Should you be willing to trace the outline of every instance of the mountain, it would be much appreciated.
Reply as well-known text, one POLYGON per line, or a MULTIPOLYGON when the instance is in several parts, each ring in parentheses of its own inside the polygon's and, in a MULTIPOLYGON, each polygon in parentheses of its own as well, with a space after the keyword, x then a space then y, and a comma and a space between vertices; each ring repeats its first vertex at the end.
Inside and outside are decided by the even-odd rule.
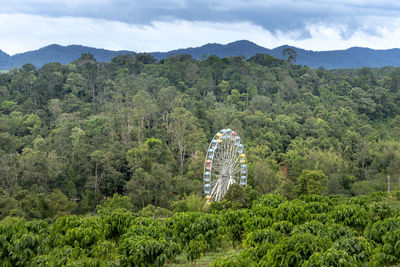
POLYGON ((296 64, 305 65, 309 66, 311 68, 316 68, 323 67, 328 69, 343 68, 351 68, 374 67, 378 68, 386 66, 400 66, 400 49, 375 50, 370 48, 354 47, 344 50, 322 51, 313 51, 287 46, 282 46, 271 50, 269 54, 275 57, 282 58, 282 51, 286 48, 292 48, 297 54, 296 64))
POLYGON ((27 63, 30 63, 38 67, 51 62, 58 62, 62 64, 67 64, 76 59, 80 57, 82 53, 91 53, 95 57, 97 61, 104 62, 110 61, 110 60, 118 55, 123 54, 134 54, 134 52, 128 51, 114 51, 83 46, 79 45, 74 45, 64 46, 53 44, 36 50, 18 54, 16 54, 8 58, 8 61, 2 61, 2 56, 0 53, 0 69, 9 69, 15 67, 20 67, 27 63))
MULTIPOLYGON (((181 54, 189 54, 196 59, 202 59, 204 56, 215 55, 222 58, 225 57, 243 55, 246 59, 258 53, 269 54, 278 58, 282 58, 282 51, 287 48, 293 49, 297 54, 296 64, 306 65, 312 68, 317 68, 321 67, 329 69, 338 68, 354 68, 369 67, 400 66, 400 49, 377 50, 359 47, 353 47, 345 50, 317 51, 305 50, 300 48, 288 46, 282 46, 272 49, 268 49, 246 40, 241 40, 224 45, 214 43, 201 46, 174 50, 166 52, 151 52, 150 54, 159 60, 163 59, 169 56, 181 54)), ((129 51, 114 51, 94 48, 78 45, 61 46, 54 44, 35 50, 10 56, 0 50, 0 69, 10 69, 14 67, 20 67, 26 63, 31 63, 38 67, 50 62, 58 62, 62 64, 66 64, 80 57, 81 53, 89 53, 93 54, 97 61, 102 62, 110 61, 114 57, 121 54, 135 54, 135 52, 129 51)))
MULTIPOLYGON (((10 56, 6 53, 1 50, 0 51, 0 66, 3 66, 4 65, 5 66, 9 65, 10 56)), ((0 68, 1 70, 2 68, 0 67, 0 68)))
POLYGON ((319 68, 321 67, 329 69, 342 68, 380 67, 389 66, 400 66, 400 49, 377 50, 359 47, 354 47, 344 50, 320 51, 313 51, 285 45, 272 49, 268 49, 257 45, 249 41, 241 40, 226 45, 216 44, 207 44, 201 47, 181 49, 171 51, 162 53, 159 52, 149 53, 160 60, 171 55, 184 54, 189 54, 196 59, 200 59, 205 55, 216 55, 220 57, 237 56, 242 55, 248 58, 258 53, 269 54, 278 58, 282 58, 282 51, 287 48, 293 49, 297 54, 296 64, 305 65, 311 68, 319 68))
POLYGON ((242 55, 248 58, 258 53, 268 53, 270 50, 263 47, 257 45, 249 41, 241 40, 224 45, 215 43, 211 44, 207 44, 200 47, 174 50, 167 52, 154 52, 150 54, 159 60, 167 57, 172 55, 185 54, 190 54, 193 58, 197 59, 201 59, 205 55, 216 55, 222 58, 232 56, 237 56, 242 55))

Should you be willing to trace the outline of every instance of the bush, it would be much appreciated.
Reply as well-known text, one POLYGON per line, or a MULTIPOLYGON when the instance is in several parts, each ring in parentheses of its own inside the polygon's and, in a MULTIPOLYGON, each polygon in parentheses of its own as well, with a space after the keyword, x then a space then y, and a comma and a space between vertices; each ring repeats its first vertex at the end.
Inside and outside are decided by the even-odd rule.
POLYGON ((329 245, 321 238, 308 233, 297 233, 289 238, 283 240, 268 251, 268 252, 263 258, 261 262, 262 266, 300 266, 304 261, 308 260, 311 255, 316 252, 321 252, 326 250, 329 245))
POLYGON ((271 228, 286 235, 288 235, 293 229, 293 223, 292 223, 288 221, 280 221, 273 223, 273 224, 271 228))
POLYGON ((382 221, 378 221, 366 227, 364 234, 367 238, 378 243, 383 243, 382 239, 384 235, 398 229, 400 229, 400 218, 388 218, 382 221))
POLYGON ((393 208, 386 202, 372 202, 374 203, 370 203, 367 207, 367 212, 368 210, 370 220, 373 221, 383 220, 386 218, 393 216, 394 212, 393 208))
POLYGON ((185 252, 186 250, 188 260, 192 262, 195 262, 208 248, 207 242, 206 242, 203 240, 190 240, 189 244, 185 247, 185 252))
POLYGON ((237 255, 231 255, 223 257, 219 257, 214 260, 211 264, 210 267, 253 267, 257 266, 257 264, 251 261, 251 259, 244 257, 240 254, 235 254, 237 255))
POLYGON ((333 242, 332 248, 339 250, 342 250, 348 253, 348 255, 352 256, 358 261, 367 263, 368 262, 369 262, 374 250, 374 247, 369 241, 362 237, 344 237, 337 240, 334 244, 333 242))
POLYGON ((328 251, 315 253, 301 266, 306 267, 311 267, 330 266, 345 267, 354 266, 358 266, 357 261, 345 251, 336 249, 335 248, 331 248, 327 250, 328 251))
POLYGON ((245 227, 244 225, 250 217, 252 217, 251 211, 250 211, 246 209, 242 209, 238 210, 228 210, 223 216, 223 220, 226 227, 229 238, 232 240, 233 244, 235 244, 235 242, 241 242, 244 236, 245 232, 245 227))
POLYGON ((117 194, 114 194, 112 198, 108 198, 101 203, 96 206, 96 210, 98 214, 110 213, 111 211, 119 209, 132 210, 133 206, 133 205, 130 198, 126 196, 122 196, 116 193, 117 194))
POLYGON ((150 204, 137 213, 138 216, 141 217, 163 218, 171 217, 174 214, 171 211, 164 208, 158 207, 156 207, 150 204))
POLYGON ((224 230, 223 224, 218 215, 205 214, 203 213, 188 212, 186 213, 178 213, 173 215, 167 222, 168 227, 173 230, 175 236, 183 247, 189 244, 190 240, 196 239, 200 234, 204 237, 210 249, 215 249, 220 241, 220 237, 219 236, 224 230))
POLYGON ((125 266, 163 266, 167 260, 173 259, 180 251, 179 245, 172 241, 167 242, 164 238, 160 238, 156 239, 152 237, 146 236, 135 236, 133 237, 128 237, 121 239, 119 246, 119 250, 123 256, 121 260, 121 264, 125 266))
POLYGON ((271 229, 260 229, 262 230, 257 230, 249 233, 243 243, 244 248, 245 247, 257 247, 263 244, 264 243, 270 243, 275 244, 277 243, 285 237, 282 234, 282 233, 275 231, 271 229))
POLYGON ((281 204, 287 201, 288 200, 284 197, 280 195, 276 194, 265 194, 258 198, 257 200, 253 201, 253 207, 256 206, 264 206, 272 208, 276 208, 281 204))
POLYGON ((119 210, 112 211, 111 213, 104 214, 101 216, 106 238, 111 239, 115 239, 120 237, 121 235, 126 233, 129 228, 135 217, 131 212, 123 209, 119 209, 119 210))
POLYGON ((308 220, 310 216, 309 214, 305 209, 305 203, 301 201, 297 200, 293 200, 293 201, 281 203, 278 207, 274 213, 274 219, 278 221, 282 221, 283 220, 292 222, 294 224, 299 224, 303 223, 308 220))
POLYGON ((313 220, 313 221, 306 222, 303 224, 294 226, 292 231, 291 233, 292 235, 298 233, 309 233, 322 238, 326 238, 330 239, 329 236, 329 231, 327 226, 322 223, 318 221, 313 220))
POLYGON ((367 212, 364 208, 357 204, 350 204, 346 205, 345 204, 336 206, 329 214, 330 219, 331 218, 333 222, 337 222, 351 227, 362 232, 369 221, 367 212))

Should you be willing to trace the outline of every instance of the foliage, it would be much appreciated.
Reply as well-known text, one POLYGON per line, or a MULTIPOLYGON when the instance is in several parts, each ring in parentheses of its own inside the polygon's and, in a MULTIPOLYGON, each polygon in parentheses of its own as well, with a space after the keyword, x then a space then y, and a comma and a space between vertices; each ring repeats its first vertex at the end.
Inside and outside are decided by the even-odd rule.
POLYGON ((119 209, 132 210, 133 205, 132 204, 129 198, 130 197, 123 196, 117 195, 119 194, 114 194, 113 198, 108 198, 105 200, 100 204, 96 206, 97 213, 99 214, 103 214, 108 212, 112 212, 114 210, 119 209))
MULTIPOLYGON (((267 55, 257 55, 247 60, 242 57, 219 58, 213 55, 198 61, 183 54, 158 61, 148 55, 121 55, 106 63, 97 63, 91 55, 87 54, 65 66, 58 63, 47 64, 38 69, 28 65, 0 74, 0 220, 0 261, 8 266, 54 264, 54 266, 99 265, 163 265, 183 251, 193 260, 202 254, 228 245, 241 246, 243 252, 214 261, 215 266, 259 264, 269 266, 292 265, 366 265, 368 261, 378 266, 399 263, 399 183, 400 145, 399 68, 331 70, 317 69, 294 65, 267 55), (239 133, 245 145, 248 164, 248 187, 232 186, 226 198, 204 210, 202 172, 207 144, 217 131, 230 127, 239 133), (386 193, 388 174, 391 178, 392 193, 386 193)), ((287 59, 292 64, 295 55, 288 50, 287 59)))
POLYGON ((245 257, 244 257, 240 254, 234 254, 236 255, 231 255, 215 259, 211 264, 210 267, 228 267, 232 266, 239 267, 250 267, 257 266, 256 264, 249 259, 245 257))
MULTIPOLYGON (((346 195, 386 190, 386 176, 392 176, 392 189, 397 189, 400 157, 398 136, 400 109, 395 105, 400 93, 398 86, 399 74, 398 68, 333 70, 315 69, 294 65, 268 55, 257 54, 246 61, 243 57, 220 58, 212 56, 197 61, 187 55, 172 56, 159 62, 148 55, 119 55, 108 63, 97 62, 91 54, 86 54, 67 65, 52 63, 37 69, 31 65, 0 74, 0 185, 7 193, 1 193, 2 218, 12 214, 19 214, 27 218, 49 218, 60 215, 92 213, 98 204, 116 193, 130 197, 135 212, 149 205, 167 208, 175 201, 184 199, 192 193, 202 196, 201 174, 205 148, 215 132, 223 128, 231 127, 240 133, 244 141, 249 161, 249 185, 261 193, 279 193, 293 199, 300 195, 317 193, 346 195)), ((237 201, 230 198, 223 207, 239 208, 248 207, 255 198, 253 193, 248 192, 237 201)), ((287 60, 292 64, 296 55, 289 48, 285 50, 287 60)))
POLYGON ((298 184, 297 189, 300 195, 301 194, 321 194, 325 192, 326 190, 326 183, 328 182, 328 178, 322 171, 318 170, 312 170, 314 171, 307 170, 303 170, 301 174, 298 178, 298 184))
POLYGON ((257 208, 259 206, 265 206, 273 208, 276 208, 281 204, 286 201, 286 199, 280 195, 274 194, 276 195, 270 194, 266 194, 264 195, 263 195, 255 201, 253 203, 256 207, 257 208))
POLYGON ((204 198, 199 196, 195 194, 191 194, 189 195, 184 197, 184 199, 173 202, 171 206, 171 209, 176 212, 184 212, 188 211, 195 212, 199 212, 204 211, 204 206, 205 206, 204 202, 204 198))
POLYGON ((343 237, 345 238, 341 238, 334 243, 333 242, 332 248, 334 248, 338 250, 342 250, 348 253, 349 255, 354 257, 357 261, 362 262, 369 262, 371 256, 373 252, 373 246, 369 241, 362 237, 343 237))
POLYGON ((167 260, 173 258, 179 251, 179 247, 176 243, 172 242, 168 242, 162 238, 156 239, 151 237, 143 236, 135 236, 133 237, 125 238, 120 242, 119 249, 123 256, 121 262, 123 265, 146 266, 150 265, 157 266, 163 266, 167 260))
POLYGON ((74 215, 60 216, 56 219, 48 222, 42 219, 30 220, 14 217, 7 217, 0 222, 0 260, 5 266, 58 265, 113 266, 125 265, 142 266, 162 266, 169 262, 174 262, 179 258, 185 258, 189 261, 194 262, 211 251, 223 249, 231 245, 239 249, 238 253, 217 258, 210 264, 214 266, 346 266, 374 264, 379 266, 399 263, 400 219, 389 207, 398 200, 379 198, 382 202, 375 202, 377 195, 372 194, 353 198, 331 198, 312 196, 301 197, 303 200, 287 200, 275 195, 265 195, 258 199, 251 208, 221 210, 210 213, 200 212, 176 212, 150 206, 136 213, 121 207, 120 203, 129 203, 118 195, 102 203, 115 205, 104 205, 101 214, 81 216, 74 215))
POLYGON ((311 234, 307 233, 297 233, 287 239, 285 239, 280 242, 270 250, 267 253, 262 259, 262 263, 268 266, 299 266, 306 260, 315 252, 321 252, 328 248, 328 243, 324 242, 324 240, 311 234))
POLYGON ((194 239, 195 240, 190 240, 188 244, 185 248, 186 254, 187 252, 187 257, 189 261, 194 262, 206 251, 208 247, 207 242, 206 242, 202 240, 198 240, 194 239))
POLYGON ((275 210, 274 215, 274 219, 278 221, 283 220, 285 220, 293 223, 294 224, 300 224, 306 221, 307 221, 310 216, 308 212, 305 209, 305 203, 301 201, 297 200, 296 200, 289 202, 285 202, 279 205, 275 210))
POLYGON ((173 213, 169 210, 164 208, 158 207, 156 207, 150 204, 151 205, 149 205, 138 212, 138 216, 143 217, 162 218, 168 217, 172 216, 173 213))
POLYGON ((318 252, 313 254, 308 261, 304 262, 303 266, 307 267, 316 266, 336 266, 341 267, 352 266, 357 265, 357 261, 354 258, 344 251, 339 249, 331 248, 324 252, 318 252))
POLYGON ((221 220, 218 216, 207 214, 191 212, 185 213, 175 213, 172 217, 168 219, 167 223, 172 230, 182 246, 185 246, 189 244, 190 240, 197 239, 204 239, 210 249, 215 249, 219 242, 219 235, 224 231, 221 220))
POLYGON ((339 205, 334 208, 329 214, 331 219, 335 222, 339 222, 343 223, 343 224, 354 228, 359 230, 364 229, 364 227, 368 224, 369 220, 369 218, 368 214, 364 208, 359 205, 355 204, 351 204, 347 205, 339 205))

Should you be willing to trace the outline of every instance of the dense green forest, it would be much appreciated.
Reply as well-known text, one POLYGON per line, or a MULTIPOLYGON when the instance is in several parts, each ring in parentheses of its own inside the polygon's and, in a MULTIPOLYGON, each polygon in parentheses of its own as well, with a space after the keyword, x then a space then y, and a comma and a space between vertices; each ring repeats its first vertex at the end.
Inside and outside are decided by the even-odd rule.
POLYGON ((247 60, 242 57, 219 58, 214 55, 198 61, 185 54, 158 61, 148 55, 119 55, 107 63, 97 63, 91 54, 84 54, 66 66, 54 62, 37 69, 31 64, 0 74, 0 237, 0 260, 4 266, 130 266, 157 266, 183 262, 182 257, 191 263, 205 254, 234 247, 234 252, 230 255, 213 260, 212 266, 337 266, 352 266, 369 262, 376 265, 393 264, 400 261, 400 194, 398 190, 400 175, 400 68, 332 70, 314 69, 293 64, 293 58, 286 61, 259 54, 247 60), (229 127, 239 133, 245 146, 248 164, 248 187, 233 185, 221 203, 214 203, 204 212, 203 183, 203 167, 206 150, 212 136, 220 130, 229 127), (393 194, 377 191, 387 191, 387 176, 391 178, 393 194))
POLYGON ((212 136, 221 129, 229 127, 236 130, 242 137, 248 159, 249 185, 259 193, 279 193, 290 199, 309 193, 354 195, 386 190, 387 175, 391 176, 393 189, 400 183, 400 68, 332 70, 312 69, 260 54, 246 60, 241 57, 219 58, 213 55, 198 62, 187 55, 180 55, 159 61, 148 55, 119 55, 107 63, 97 63, 91 54, 84 54, 78 59, 65 66, 57 63, 46 64, 40 70, 29 64, 0 75, 0 218, 12 214, 30 218, 46 218, 61 214, 84 214, 93 211, 102 200, 117 193, 128 196, 132 202, 134 212, 150 205, 167 208, 188 194, 202 195, 202 175, 205 152, 212 136))

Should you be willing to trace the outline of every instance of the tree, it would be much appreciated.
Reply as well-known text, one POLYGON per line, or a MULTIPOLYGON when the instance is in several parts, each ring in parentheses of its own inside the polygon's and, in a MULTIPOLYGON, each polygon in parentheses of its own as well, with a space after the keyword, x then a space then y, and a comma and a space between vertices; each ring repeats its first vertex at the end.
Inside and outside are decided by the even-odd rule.
POLYGON ((138 141, 139 143, 143 143, 143 131, 145 128, 145 124, 147 119, 147 124, 149 129, 150 127, 150 120, 156 110, 156 106, 153 102, 151 97, 146 91, 142 90, 140 90, 133 98, 132 102, 136 118, 137 118, 138 124, 138 141))
POLYGON ((297 55, 296 51, 289 47, 287 48, 286 48, 282 51, 282 55, 283 57, 287 57, 286 61, 290 64, 292 64, 296 61, 297 55))
POLYGON ((192 116, 190 112, 184 108, 178 107, 173 112, 171 115, 170 133, 172 134, 174 140, 178 147, 179 174, 183 177, 184 162, 188 147, 190 143, 198 141, 202 141, 202 137, 198 138, 201 133, 196 124, 196 118, 192 116))
POLYGON ((283 179, 283 173, 277 172, 272 169, 267 163, 263 162, 256 162, 253 168, 253 173, 252 178, 255 189, 256 189, 263 194, 272 192, 277 188, 278 188, 283 179))
POLYGON ((169 131, 170 119, 171 114, 178 103, 177 103, 176 99, 178 96, 178 92, 175 87, 171 86, 169 87, 163 88, 158 92, 157 96, 157 100, 158 106, 161 112, 163 122, 167 131, 169 131))
POLYGON ((132 199, 136 209, 143 208, 150 204, 157 206, 167 206, 169 201, 172 197, 171 193, 172 177, 171 169, 175 162, 171 152, 168 147, 158 139, 153 138, 146 140, 146 143, 140 145, 139 147, 128 150, 126 157, 132 172, 131 179, 125 184, 125 191, 132 199))
POLYGON ((189 244, 185 247, 185 251, 187 252, 187 257, 190 261, 194 263, 193 265, 195 266, 196 264, 196 260, 199 259, 202 254, 207 250, 208 246, 206 242, 202 240, 190 240, 189 244))
POLYGON ((303 170, 301 174, 298 179, 297 190, 299 194, 305 194, 303 195, 312 194, 321 194, 325 193, 327 188, 326 185, 328 178, 322 171, 318 170, 303 170))
POLYGON ((113 152, 109 151, 99 150, 94 150, 90 155, 91 160, 94 166, 93 172, 93 176, 88 180, 88 187, 94 190, 94 197, 97 203, 100 199, 100 193, 115 194, 118 189, 119 181, 123 175, 113 166, 115 160, 115 156, 113 152))
POLYGON ((19 185, 20 181, 20 174, 18 173, 19 167, 19 154, 14 153, 10 153, 12 154, 0 155, 0 186, 6 189, 8 193, 12 193, 19 185))

